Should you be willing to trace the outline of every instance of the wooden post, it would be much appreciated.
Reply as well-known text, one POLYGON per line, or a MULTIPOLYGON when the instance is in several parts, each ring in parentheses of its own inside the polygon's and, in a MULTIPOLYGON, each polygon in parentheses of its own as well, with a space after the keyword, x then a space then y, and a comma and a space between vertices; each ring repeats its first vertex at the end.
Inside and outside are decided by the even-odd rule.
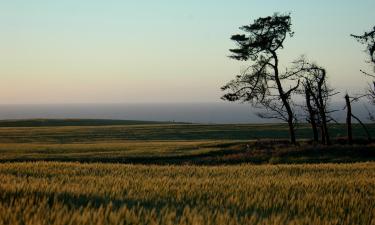
POLYGON ((346 122, 347 126, 347 141, 350 146, 353 142, 352 134, 352 130, 351 117, 352 119, 351 105, 350 98, 348 94, 345 95, 345 96, 347 112, 346 122))

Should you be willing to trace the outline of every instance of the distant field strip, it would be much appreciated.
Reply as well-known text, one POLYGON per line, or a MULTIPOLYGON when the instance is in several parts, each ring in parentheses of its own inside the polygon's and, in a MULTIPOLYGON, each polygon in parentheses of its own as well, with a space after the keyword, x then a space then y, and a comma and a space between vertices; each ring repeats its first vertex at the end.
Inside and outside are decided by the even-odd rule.
MULTIPOLYGON (((148 121, 126 120, 121 120, 99 119, 24 119, 22 120, 0 120, 0 127, 42 127, 65 126, 100 126, 123 125, 135 125, 156 124, 169 124, 173 122, 164 122, 148 121)), ((184 124, 182 123, 174 123, 177 124, 184 124)))
POLYGON ((289 146, 287 141, 272 142, 268 141, 212 141, 131 141, 125 140, 123 141, 85 143, 68 143, 64 144, 52 143, 0 143, 0 163, 9 162, 57 161, 62 162, 82 162, 91 163, 95 162, 108 163, 116 163, 178 165, 188 164, 201 165, 216 165, 250 163, 257 164, 296 163, 349 162, 362 162, 375 161, 375 144, 371 144, 366 146, 356 145, 351 146, 339 145, 334 145, 326 147, 322 147, 318 146, 314 147, 305 143, 298 147, 289 146))
POLYGON ((0 143, 0 162, 9 161, 30 161, 35 160, 62 161, 101 162, 125 162, 122 160, 140 158, 154 158, 177 157, 189 156, 190 157, 217 153, 226 150, 231 150, 235 151, 244 149, 245 143, 230 141, 122 141, 124 142, 96 143, 78 143, 66 144, 44 143, 23 143, 19 144, 15 143, 0 143))
MULTIPOLYGON (((150 124, 146 125, 129 125, 107 126, 69 126, 47 127, 4 127, 0 128, 0 143, 29 143, 33 142, 42 143, 57 143, 61 144, 68 143, 107 142, 129 140, 168 140, 170 141, 183 140, 254 140, 263 138, 276 139, 283 139, 288 138, 288 129, 286 125, 280 124, 239 125, 208 125, 186 124, 150 124)), ((342 137, 346 135, 345 125, 332 125, 330 131, 332 137, 342 137)), ((300 138, 311 138, 311 128, 307 125, 300 125, 297 130, 297 136, 300 138)), ((364 131, 355 123, 353 133, 355 137, 365 137, 364 131)), ((369 124, 369 129, 375 137, 375 124, 369 124)))
POLYGON ((212 167, 190 166, 153 166, 109 164, 52 163, 41 162, 37 163, 10 163, 0 164, 0 224, 150 224, 295 224, 362 224, 375 224, 375 163, 341 164, 285 165, 274 166, 270 165, 257 166, 245 165, 212 167))

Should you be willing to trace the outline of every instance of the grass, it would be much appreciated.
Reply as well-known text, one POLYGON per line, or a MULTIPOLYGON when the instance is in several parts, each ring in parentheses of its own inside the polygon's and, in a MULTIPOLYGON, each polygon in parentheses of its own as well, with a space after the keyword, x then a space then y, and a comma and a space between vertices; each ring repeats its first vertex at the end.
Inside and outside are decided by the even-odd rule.
POLYGON ((4 143, 0 144, 0 162, 56 161, 63 162, 79 162, 90 163, 94 162, 107 163, 117 163, 179 165, 183 164, 198 165, 215 165, 248 163, 255 164, 270 164, 287 163, 291 164, 312 163, 321 163, 334 162, 338 163, 375 161, 375 144, 346 146, 337 144, 328 147, 322 146, 311 146, 307 143, 302 143, 297 147, 291 146, 285 141, 263 141, 138 141, 83 143, 57 144, 55 143, 4 143))
MULTIPOLYGON (((0 162, 49 161, 124 163, 151 164, 186 164, 209 165, 246 163, 258 164, 263 163, 297 163, 320 162, 350 162, 375 160, 375 145, 364 146, 360 145, 348 146, 335 145, 328 148, 307 146, 305 142, 298 148, 288 146, 282 140, 288 137, 288 129, 286 125, 280 124, 207 125, 195 124, 140 124, 116 125, 84 126, 52 126, 21 127, 25 121, 12 121, 15 127, 0 127, 0 162), (263 140, 268 137, 268 141, 263 140)), ((333 137, 342 137, 345 133, 345 125, 335 125, 330 128, 333 137)), ((297 131, 299 138, 308 138, 310 134, 310 129, 308 125, 302 124, 297 131)), ((359 126, 354 124, 354 130, 357 137, 363 137, 359 126)), ((82 124, 92 120, 73 121, 82 124)), ((375 124, 370 125, 375 136, 375 124)), ((53 124, 54 120, 47 120, 49 124, 53 124)), ((93 120, 94 125, 98 120, 93 120)))
POLYGON ((39 160, 82 161, 97 161, 101 162, 108 161, 115 161, 119 162, 128 158, 146 158, 155 157, 153 158, 192 156, 200 156, 204 154, 222 151, 228 147, 228 149, 235 150, 243 147, 242 142, 226 141, 145 141, 125 141, 127 142, 81 143, 64 144, 46 143, 10 143, 0 144, 0 161, 16 161, 39 160))
POLYGON ((318 224, 375 224, 375 163, 296 165, 268 165, 256 166, 246 165, 209 167, 201 166, 157 166, 106 164, 91 164, 44 162, 36 163, 10 163, 0 164, 0 224, 150 224, 318 224))
MULTIPOLYGON (((140 123, 117 124, 113 121, 71 121, 65 124, 60 121, 33 122, 17 121, 0 126, 0 224, 41 224, 217 224, 375 224, 375 144, 342 145, 339 139, 345 135, 345 127, 341 125, 331 126, 331 135, 339 140, 332 146, 311 146, 306 139, 310 137, 310 128, 306 124, 298 127, 297 134, 301 141, 299 146, 290 146, 286 140, 288 136, 287 127, 281 124, 237 125, 206 125, 196 124, 140 123)), ((364 135, 358 125, 354 125, 355 136, 363 139, 364 135)), ((369 125, 375 137, 375 125, 369 125)))
MULTIPOLYGON (((273 124, 213 125, 189 124, 146 124, 141 125, 127 125, 105 126, 66 126, 44 127, 6 127, 0 128, 0 143, 57 143, 61 144, 70 143, 114 142, 130 140, 145 141, 173 141, 222 140, 254 140, 267 138, 270 139, 284 139, 288 138, 288 127, 284 124, 273 124)), ((345 126, 341 124, 336 125, 332 125, 330 130, 331 136, 335 138, 344 137, 346 134, 345 126)), ((298 127, 296 132, 299 139, 311 138, 311 129, 307 124, 303 124, 298 127)), ((353 127, 353 132, 357 138, 364 138, 365 134, 359 125, 355 124, 353 127)), ((369 124, 369 129, 375 137, 375 124, 369 124)))

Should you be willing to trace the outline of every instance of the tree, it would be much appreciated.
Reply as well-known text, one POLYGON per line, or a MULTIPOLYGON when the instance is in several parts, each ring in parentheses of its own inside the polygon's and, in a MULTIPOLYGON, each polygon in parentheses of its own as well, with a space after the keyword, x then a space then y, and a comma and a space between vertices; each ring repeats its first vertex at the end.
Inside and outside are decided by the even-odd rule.
POLYGON ((305 86, 307 86, 307 91, 308 91, 312 101, 314 104, 314 112, 317 112, 317 123, 320 127, 321 133, 321 138, 322 144, 330 144, 330 139, 329 135, 327 121, 328 123, 327 113, 328 115, 327 108, 327 103, 330 97, 329 92, 330 92, 327 86, 326 81, 326 70, 317 66, 313 65, 307 69, 308 75, 305 79, 305 86))
POLYGON ((312 92, 312 88, 309 82, 307 82, 302 86, 304 87, 303 91, 305 95, 306 105, 308 116, 307 120, 311 125, 313 133, 313 139, 314 143, 318 143, 319 141, 319 135, 317 125, 319 123, 318 119, 319 119, 317 110, 313 106, 312 92))
POLYGON ((311 124, 313 132, 315 142, 318 142, 318 127, 320 128, 321 140, 322 144, 330 144, 330 137, 328 128, 328 124, 332 119, 330 115, 331 111, 329 111, 328 106, 331 97, 336 94, 333 89, 329 88, 327 82, 327 74, 325 69, 313 63, 308 62, 304 57, 294 62, 295 73, 298 73, 302 83, 302 87, 300 91, 304 96, 306 103, 306 110, 308 114, 307 121, 311 124))
POLYGON ((362 44, 367 45, 366 47, 366 51, 369 55, 370 57, 370 61, 368 62, 374 64, 374 71, 375 69, 375 26, 374 26, 372 31, 366 32, 362 35, 355 35, 351 34, 352 38, 353 37, 362 44))
MULTIPOLYGON (((345 107, 347 111, 346 121, 347 127, 347 136, 348 144, 352 144, 353 143, 352 126, 351 118, 354 118, 362 127, 366 133, 368 140, 368 141, 372 141, 371 133, 369 131, 365 124, 356 116, 352 113, 352 108, 351 103, 354 102, 358 101, 363 96, 351 98, 347 93, 344 98, 345 98, 346 105, 345 107)), ((370 120, 375 120, 371 118, 373 114, 369 113, 370 115, 370 120)))
MULTIPOLYGON (((367 76, 374 78, 375 78, 375 31, 375 27, 374 25, 373 29, 368 32, 366 32, 362 35, 355 35, 351 34, 352 38, 353 37, 359 42, 364 45, 366 45, 366 53, 369 55, 370 59, 369 63, 373 65, 373 73, 372 74, 368 72, 361 70, 361 72, 367 76)), ((370 102, 375 105, 375 79, 369 86, 365 95, 369 98, 370 102)), ((370 118, 374 119, 374 117, 373 117, 370 112, 370 118)))
POLYGON ((291 95, 298 88, 299 83, 287 89, 283 86, 283 81, 292 80, 295 74, 286 72, 282 74, 279 70, 279 65, 278 50, 283 48, 284 40, 289 36, 293 36, 291 29, 291 19, 290 14, 276 14, 272 16, 258 18, 252 24, 240 27, 246 34, 235 34, 230 39, 236 42, 238 48, 230 49, 231 54, 230 58, 237 60, 247 61, 249 60, 254 63, 246 69, 233 80, 222 87, 222 90, 228 92, 221 98, 228 101, 235 101, 248 102, 257 107, 261 107, 266 109, 266 113, 259 115, 264 118, 276 118, 287 122, 289 127, 290 141, 294 144, 296 143, 294 122, 295 122, 295 115, 292 106, 291 95))

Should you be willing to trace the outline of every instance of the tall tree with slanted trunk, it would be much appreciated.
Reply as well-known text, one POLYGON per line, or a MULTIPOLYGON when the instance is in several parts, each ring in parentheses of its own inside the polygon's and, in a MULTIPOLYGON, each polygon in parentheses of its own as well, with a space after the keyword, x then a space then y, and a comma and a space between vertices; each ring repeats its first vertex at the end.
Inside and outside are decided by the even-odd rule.
POLYGON ((236 60, 246 61, 250 60, 254 63, 221 89, 228 92, 221 98, 230 101, 234 101, 251 102, 253 106, 266 108, 266 112, 259 115, 265 118, 273 118, 280 119, 288 123, 291 143, 296 144, 294 121, 295 123, 295 115, 292 106, 291 95, 298 87, 299 83, 287 89, 286 90, 284 81, 290 81, 294 73, 281 73, 279 69, 279 63, 278 50, 282 49, 284 41, 288 36, 294 36, 291 27, 291 16, 288 14, 276 14, 272 16, 258 18, 252 24, 241 27, 245 34, 235 34, 230 39, 237 43, 237 48, 230 49, 231 55, 230 57, 236 60))

